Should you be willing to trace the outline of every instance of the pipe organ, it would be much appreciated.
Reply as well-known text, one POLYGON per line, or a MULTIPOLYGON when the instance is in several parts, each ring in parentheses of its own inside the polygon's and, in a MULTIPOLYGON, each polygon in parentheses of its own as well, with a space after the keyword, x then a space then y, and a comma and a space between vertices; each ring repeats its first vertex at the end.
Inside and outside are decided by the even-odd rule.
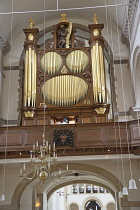
POLYGON ((25 51, 24 79, 23 92, 22 125, 44 125, 44 107, 45 109, 45 116, 46 124, 56 124, 62 122, 63 118, 67 118, 67 122, 82 123, 95 123, 108 121, 109 105, 107 102, 106 89, 106 80, 104 60, 104 43, 101 31, 105 25, 101 24, 98 24, 94 17, 94 24, 89 25, 90 33, 89 47, 83 47, 75 45, 75 35, 76 31, 72 28, 72 23, 67 20, 65 14, 61 14, 61 22, 57 24, 53 33, 53 38, 48 46, 44 43, 43 48, 41 50, 37 42, 36 36, 39 32, 38 28, 33 28, 32 20, 29 28, 24 30, 26 37, 24 45, 25 51))

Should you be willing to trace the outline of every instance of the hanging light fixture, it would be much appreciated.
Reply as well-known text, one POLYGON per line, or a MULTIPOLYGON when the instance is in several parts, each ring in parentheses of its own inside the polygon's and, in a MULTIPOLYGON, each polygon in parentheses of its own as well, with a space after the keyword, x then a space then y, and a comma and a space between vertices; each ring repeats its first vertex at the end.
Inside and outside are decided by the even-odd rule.
POLYGON ((137 189, 136 183, 134 179, 132 177, 129 181, 129 189, 137 189))
POLYGON ((119 193, 119 198, 123 198, 123 194, 121 190, 119 193))
POLYGON ((125 186, 122 190, 122 194, 124 195, 128 195, 128 191, 126 187, 125 186))
MULTIPOLYGON (((55 142, 53 145, 53 149, 51 146, 48 142, 49 141, 45 141, 45 138, 43 133, 43 145, 40 145, 40 147, 37 140, 36 144, 33 144, 33 149, 34 150, 30 151, 30 158, 31 158, 30 162, 34 167, 34 172, 32 177, 27 177, 26 174, 26 170, 25 163, 23 164, 23 168, 20 169, 20 176, 21 178, 25 178, 27 180, 32 180, 35 178, 37 178, 44 182, 50 177, 59 178, 63 176, 64 177, 65 177, 67 173, 63 174, 62 173, 61 169, 57 170, 57 164, 58 166, 57 159, 57 155, 55 146, 55 142)), ((68 170, 68 165, 67 163, 66 170, 67 172, 68 170)))
POLYGON ((0 201, 4 201, 5 199, 5 195, 3 193, 0 197, 0 201))

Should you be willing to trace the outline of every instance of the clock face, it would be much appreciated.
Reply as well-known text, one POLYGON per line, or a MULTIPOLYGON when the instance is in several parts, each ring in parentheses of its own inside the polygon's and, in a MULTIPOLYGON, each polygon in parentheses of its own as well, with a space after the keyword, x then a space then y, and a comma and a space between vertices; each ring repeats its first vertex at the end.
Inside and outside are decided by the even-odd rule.
POLYGON ((80 73, 84 71, 89 63, 89 59, 87 55, 84 51, 80 50, 75 50, 73 51, 67 56, 66 60, 66 64, 69 70, 74 73, 80 73))
POLYGON ((55 74, 60 71, 60 70, 62 67, 63 61, 61 57, 58 53, 54 52, 47 52, 41 59, 40 65, 41 63, 41 69, 47 74, 51 75, 55 74))
POLYGON ((71 75, 61 75, 52 78, 46 81, 43 85, 41 89, 41 94, 44 99, 45 97, 46 102, 47 102, 53 105, 60 106, 71 106, 79 103, 87 96, 88 90, 88 85, 84 80, 79 77, 71 75))

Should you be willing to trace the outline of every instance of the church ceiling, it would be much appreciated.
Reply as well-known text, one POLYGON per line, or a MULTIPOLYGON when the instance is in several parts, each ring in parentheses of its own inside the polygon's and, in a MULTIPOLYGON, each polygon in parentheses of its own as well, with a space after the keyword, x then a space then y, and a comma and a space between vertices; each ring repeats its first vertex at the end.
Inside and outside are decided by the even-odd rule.
POLYGON ((29 0, 20 1, 18 0, 13 0, 13 19, 11 14, 12 10, 12 0, 0 1, 0 33, 2 33, 6 40, 10 42, 11 38, 11 27, 12 29, 12 38, 13 40, 18 36, 23 33, 22 29, 28 27, 28 21, 31 16, 36 23, 36 25, 43 23, 45 19, 45 22, 55 20, 57 24, 61 13, 66 13, 69 19, 69 20, 74 19, 81 19, 81 24, 84 20, 92 22, 93 13, 97 13, 100 23, 104 23, 105 25, 109 24, 110 19, 115 25, 118 22, 120 30, 124 21, 124 16, 126 8, 125 3, 129 1, 127 0, 77 0, 73 1, 65 0, 66 1, 61 0, 55 1, 57 0, 46 1, 48 0, 33 0, 35 1, 29 0), (118 6, 118 13, 116 17, 116 10, 114 6, 116 3, 121 6, 118 6), (104 5, 112 5, 111 7, 105 8, 104 5), (44 9, 48 11, 45 14, 45 18, 44 17, 44 9), (81 8, 86 8, 87 9, 78 9, 81 8), (71 8, 77 8, 75 9, 69 9, 71 8), (28 11, 35 11, 31 12, 28 11))

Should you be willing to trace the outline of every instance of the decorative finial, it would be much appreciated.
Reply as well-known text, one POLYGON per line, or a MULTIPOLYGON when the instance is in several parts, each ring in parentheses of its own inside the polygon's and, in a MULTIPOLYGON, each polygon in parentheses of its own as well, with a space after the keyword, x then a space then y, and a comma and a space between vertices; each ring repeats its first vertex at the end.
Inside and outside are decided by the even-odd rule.
POLYGON ((28 22, 29 23, 29 27, 27 28, 33 28, 34 25, 35 27, 35 23, 33 19, 31 17, 28 22))
POLYGON ((95 12, 93 18, 94 24, 98 24, 98 19, 99 19, 96 14, 95 12))
POLYGON ((68 22, 66 15, 67 14, 61 14, 61 17, 60 22, 68 22))

